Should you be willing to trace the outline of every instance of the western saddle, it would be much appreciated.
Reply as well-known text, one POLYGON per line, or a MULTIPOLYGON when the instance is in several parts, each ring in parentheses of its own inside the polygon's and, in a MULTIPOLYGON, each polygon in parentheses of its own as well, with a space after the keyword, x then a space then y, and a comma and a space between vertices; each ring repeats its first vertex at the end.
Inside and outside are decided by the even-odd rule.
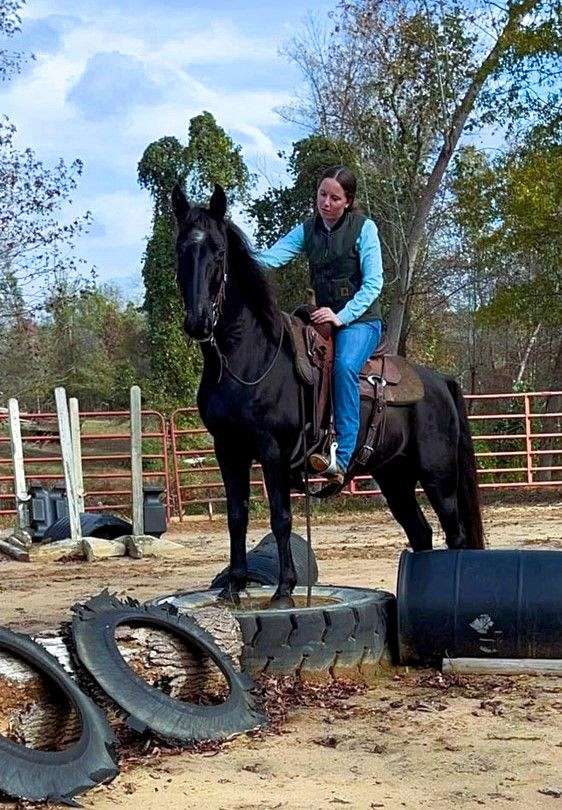
MULTIPOLYGON (((310 306, 301 306, 292 314, 283 313, 286 332, 292 346, 297 377, 303 385, 304 397, 303 423, 306 431, 306 456, 318 451, 329 452, 334 435, 332 412, 331 384, 334 355, 333 327, 329 324, 313 325, 310 316, 314 308, 310 306)), ((401 357, 389 354, 383 341, 366 363, 360 374, 360 398, 370 405, 370 414, 366 425, 362 425, 359 443, 350 466, 350 471, 367 464, 381 442, 384 434, 384 417, 387 406, 400 406, 411 405, 423 398, 424 392, 423 382, 414 367, 401 357)), ((303 467, 305 460, 302 434, 300 440, 294 450, 291 462, 293 469, 303 467)))

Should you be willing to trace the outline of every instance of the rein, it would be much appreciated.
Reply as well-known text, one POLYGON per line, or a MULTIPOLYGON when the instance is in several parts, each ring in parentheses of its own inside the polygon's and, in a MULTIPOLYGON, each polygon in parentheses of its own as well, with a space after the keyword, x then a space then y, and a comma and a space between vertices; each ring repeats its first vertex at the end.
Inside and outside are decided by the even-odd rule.
POLYGON ((227 263, 227 255, 225 251, 223 262, 223 269, 221 281, 218 293, 212 304, 213 319, 210 336, 202 339, 196 339, 198 343, 203 344, 208 342, 215 350, 219 359, 220 369, 217 384, 221 381, 223 374, 223 370, 227 370, 231 377, 241 384, 249 387, 257 385, 265 379, 272 371, 277 361, 281 351, 284 333, 284 326, 281 322, 281 327, 279 343, 272 361, 266 371, 256 379, 252 381, 245 380, 238 376, 230 367, 228 359, 220 350, 217 343, 214 332, 220 317, 226 294, 226 286, 228 278, 227 263))

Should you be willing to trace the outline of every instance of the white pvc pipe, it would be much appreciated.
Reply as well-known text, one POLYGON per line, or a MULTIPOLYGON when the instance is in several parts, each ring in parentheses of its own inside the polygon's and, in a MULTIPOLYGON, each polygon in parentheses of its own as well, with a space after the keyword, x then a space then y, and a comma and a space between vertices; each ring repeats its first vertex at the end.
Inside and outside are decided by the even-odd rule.
POLYGON ((18 400, 14 398, 10 398, 8 403, 9 413, 9 424, 13 465, 15 488, 16 506, 18 514, 19 529, 25 529, 30 526, 29 503, 30 497, 27 490, 25 477, 24 458, 21 431, 19 405, 18 400))
POLYGON ((59 386, 55 392, 62 460, 65 479, 71 531, 71 539, 76 542, 81 542, 81 531, 79 505, 75 475, 74 459, 68 407, 65 389, 59 386))
POLYGON ((131 437, 131 474, 133 535, 144 535, 143 496, 142 463, 142 437, 141 414, 141 393, 140 386, 131 386, 130 395, 130 415, 131 437))

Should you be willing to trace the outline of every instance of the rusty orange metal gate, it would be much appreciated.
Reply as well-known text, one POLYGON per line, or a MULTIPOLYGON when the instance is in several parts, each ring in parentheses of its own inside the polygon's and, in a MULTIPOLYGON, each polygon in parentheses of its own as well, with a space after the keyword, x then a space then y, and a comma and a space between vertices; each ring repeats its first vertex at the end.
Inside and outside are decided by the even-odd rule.
MULTIPOLYGON (((562 487, 562 391, 505 394, 486 394, 466 396, 478 464, 479 486, 486 489, 508 489, 550 487, 562 487)), ((211 515, 215 505, 225 501, 224 492, 210 437, 201 425, 196 408, 178 409, 171 417, 170 428, 175 470, 175 499, 179 518, 205 508, 211 515)), ((374 486, 371 476, 357 476, 343 492, 348 496, 380 496, 380 491, 374 486)), ((256 465, 252 478, 251 497, 263 499, 266 495, 260 468, 256 465)), ((297 499, 303 495, 293 494, 297 499)))
MULTIPOLYGON (((478 464, 480 487, 484 489, 513 489, 562 487, 562 391, 506 394, 483 394, 466 397, 478 464)), ((143 411, 143 480, 150 479, 160 482, 165 490, 167 514, 181 520, 188 515, 205 511, 212 515, 214 509, 225 501, 224 491, 210 436, 201 424, 196 407, 176 410, 169 419, 155 411, 143 411)), ((81 412, 84 473, 87 509, 130 512, 130 438, 128 411, 81 412)), ((51 413, 22 413, 21 418, 27 481, 55 482, 63 480, 56 414, 51 413)), ((0 412, 0 517, 16 514, 7 415, 0 412)), ((343 492, 349 497, 381 495, 369 476, 357 476, 343 492)), ((266 500, 266 493, 260 466, 254 465, 251 478, 251 499, 266 500)))
MULTIPOLYGON (((90 411, 80 412, 82 456, 87 511, 116 511, 131 514, 130 434, 129 411, 90 411)), ((56 413, 20 413, 27 487, 35 481, 43 483, 64 482, 60 449, 57 417, 56 413)), ((143 479, 160 483, 165 491, 166 507, 168 518, 172 515, 172 489, 170 482, 168 424, 162 415, 156 411, 142 410, 143 479)), ((12 465, 7 414, 0 413, 0 516, 15 515, 12 465)))

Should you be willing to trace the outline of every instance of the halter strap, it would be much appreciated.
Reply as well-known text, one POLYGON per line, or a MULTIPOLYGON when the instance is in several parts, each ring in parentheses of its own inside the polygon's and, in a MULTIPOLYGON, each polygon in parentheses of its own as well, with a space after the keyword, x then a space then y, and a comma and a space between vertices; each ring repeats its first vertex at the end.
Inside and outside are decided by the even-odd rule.
POLYGON ((226 286, 228 278, 227 263, 227 252, 225 251, 223 262, 223 271, 219 290, 216 297, 212 303, 213 318, 211 332, 208 337, 201 339, 194 338, 200 344, 209 343, 215 350, 219 359, 220 369, 217 384, 221 381, 224 368, 228 372, 233 379, 243 385, 250 386, 254 386, 263 381, 270 373, 273 369, 277 361, 281 351, 285 328, 282 321, 279 342, 273 359, 266 371, 255 380, 251 381, 245 380, 240 377, 231 369, 227 358, 220 350, 216 341, 214 331, 220 317, 226 296, 226 286))

